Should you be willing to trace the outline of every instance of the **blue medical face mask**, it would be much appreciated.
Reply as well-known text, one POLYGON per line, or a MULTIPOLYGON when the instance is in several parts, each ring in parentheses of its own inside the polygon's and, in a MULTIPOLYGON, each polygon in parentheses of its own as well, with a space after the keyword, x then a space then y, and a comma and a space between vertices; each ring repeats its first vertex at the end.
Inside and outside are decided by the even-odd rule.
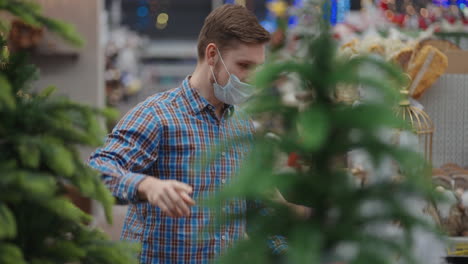
POLYGON ((217 99, 227 104, 232 105, 236 105, 244 103, 246 101, 254 94, 255 90, 253 86, 249 84, 243 82, 235 75, 230 73, 221 56, 219 49, 216 49, 220 57, 221 61, 224 66, 230 77, 226 85, 222 86, 217 82, 212 66, 209 66, 215 81, 213 85, 215 95, 217 99))

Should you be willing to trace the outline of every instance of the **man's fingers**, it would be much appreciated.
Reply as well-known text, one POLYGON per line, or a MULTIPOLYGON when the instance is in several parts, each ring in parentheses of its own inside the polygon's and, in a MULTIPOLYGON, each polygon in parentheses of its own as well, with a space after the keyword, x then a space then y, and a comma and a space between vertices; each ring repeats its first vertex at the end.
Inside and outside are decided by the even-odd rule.
POLYGON ((190 196, 189 194, 192 193, 192 187, 184 183, 172 180, 162 181, 158 182, 158 185, 154 184, 152 189, 147 190, 147 199, 151 204, 159 207, 163 212, 172 217, 177 217, 186 216, 190 215, 190 206, 194 206, 195 202, 190 196))
POLYGON ((180 194, 173 189, 167 189, 166 191, 174 206, 180 210, 180 214, 181 213, 186 216, 190 214, 190 210, 188 206, 187 206, 185 202, 180 195, 180 194))
POLYGON ((173 184, 174 188, 178 191, 183 191, 188 193, 192 193, 192 188, 191 186, 181 182, 174 181, 173 184))
POLYGON ((170 217, 174 217, 174 215, 169 209, 165 203, 161 200, 159 201, 157 206, 165 213, 169 215, 170 217))
POLYGON ((161 199, 166 206, 168 211, 170 212, 171 216, 172 217, 176 217, 183 216, 177 211, 177 207, 172 201, 172 200, 166 192, 161 195, 160 197, 160 201, 161 199))
POLYGON ((183 192, 179 192, 179 194, 186 203, 191 206, 195 205, 197 203, 187 194, 189 193, 183 192))

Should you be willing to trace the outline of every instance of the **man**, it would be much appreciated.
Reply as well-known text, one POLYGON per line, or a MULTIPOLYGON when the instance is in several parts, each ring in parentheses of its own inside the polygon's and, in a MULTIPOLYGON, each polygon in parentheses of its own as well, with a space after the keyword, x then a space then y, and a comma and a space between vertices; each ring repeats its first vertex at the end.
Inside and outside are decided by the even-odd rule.
MULTIPOLYGON (((179 88, 154 95, 138 105, 125 116, 108 136, 105 145, 91 156, 89 164, 103 174, 104 182, 120 202, 129 204, 121 239, 142 242, 141 263, 206 263, 211 261, 233 242, 243 238, 245 231, 245 221, 235 221, 214 230, 214 214, 210 209, 195 202, 211 196, 230 182, 246 153, 248 146, 236 144, 218 154, 213 163, 208 165, 198 162, 199 158, 221 143, 238 136, 251 136, 253 132, 251 122, 242 116, 235 105, 243 102, 253 93, 253 88, 246 83, 250 70, 264 62, 265 45, 270 39, 269 34, 258 22, 255 16, 241 5, 223 5, 212 12, 206 19, 198 39, 198 62, 193 74, 185 79, 179 88)), ((243 200, 235 200, 221 206, 224 214, 244 212, 247 203, 243 200)))

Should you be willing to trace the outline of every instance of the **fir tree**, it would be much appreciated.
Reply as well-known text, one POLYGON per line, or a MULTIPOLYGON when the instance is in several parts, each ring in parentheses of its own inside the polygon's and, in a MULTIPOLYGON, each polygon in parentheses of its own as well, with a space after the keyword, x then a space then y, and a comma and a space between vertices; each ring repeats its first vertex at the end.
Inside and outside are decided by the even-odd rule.
MULTIPOLYGON (((123 243, 110 241, 105 234, 86 225, 92 218, 75 206, 67 197, 67 192, 70 188, 77 189, 82 195, 99 201, 105 209, 107 220, 111 220, 111 208, 114 201, 112 196, 100 181, 99 175, 85 164, 79 154, 79 146, 99 146, 104 135, 98 116, 111 117, 116 115, 108 109, 100 110, 76 103, 64 97, 51 96, 55 88, 50 86, 39 93, 31 93, 30 82, 38 78, 38 72, 35 66, 28 63, 25 54, 10 54, 6 48, 7 24, 3 22, 0 44, 2 51, 0 59, 0 214, 0 263, 11 264, 31 263, 36 264, 69 263, 136 263, 135 247, 123 243)), ((74 44, 84 43, 70 25, 42 16, 39 6, 30 1, 10 0, 0 0, 0 10, 7 11, 28 24, 45 27, 74 44)))
POLYGON ((282 235, 287 238, 289 246, 284 256, 286 263, 310 263, 323 264, 340 262, 358 264, 396 263, 398 259, 414 264, 416 258, 411 254, 412 230, 419 228, 434 232, 431 225, 405 203, 411 199, 421 201, 434 198, 425 178, 428 168, 420 154, 382 139, 381 132, 409 127, 395 114, 399 88, 405 85, 404 77, 397 68, 376 58, 368 57, 342 58, 337 55, 337 45, 332 37, 326 16, 310 13, 325 6, 307 1, 304 16, 310 25, 316 23, 317 27, 303 28, 302 35, 303 52, 284 59, 274 53, 254 77, 259 93, 247 107, 254 117, 277 119, 281 125, 274 130, 262 130, 254 137, 252 150, 232 185, 224 189, 218 197, 218 201, 227 201, 234 197, 243 197, 261 202, 267 206, 267 214, 248 209, 247 224, 254 227, 249 232, 249 239, 239 242, 221 259, 220 263, 272 263, 272 257, 267 245, 268 239, 275 235, 282 235), (376 167, 386 158, 390 157, 398 166, 398 171, 403 177, 404 181, 387 178, 362 187, 357 187, 344 162, 347 153, 356 148, 368 153, 376 167), (334 97, 339 85, 360 85, 374 91, 382 100, 365 101, 353 106, 337 102, 334 97), (298 80, 298 88, 302 95, 299 106, 285 105, 271 90, 277 80, 292 77, 298 80), (274 202, 271 198, 277 187, 290 202, 313 208, 312 216, 307 219, 297 218, 287 206, 274 202), (294 153, 298 158, 293 167, 286 170, 278 170, 278 162, 281 156, 294 153), (379 230, 380 226, 394 226, 400 235, 385 235, 386 230, 379 230), (326 19, 311 20, 314 16, 326 19))

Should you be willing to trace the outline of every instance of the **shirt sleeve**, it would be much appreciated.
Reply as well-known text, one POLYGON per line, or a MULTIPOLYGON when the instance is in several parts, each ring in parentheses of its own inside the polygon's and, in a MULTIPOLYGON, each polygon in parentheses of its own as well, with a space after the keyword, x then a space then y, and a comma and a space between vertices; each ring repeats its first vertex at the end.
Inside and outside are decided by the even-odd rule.
POLYGON ((160 124, 157 119, 155 111, 151 108, 142 103, 127 113, 108 136, 103 147, 95 151, 88 160, 88 164, 102 174, 102 178, 104 183, 109 189, 120 204, 135 203, 139 201, 137 193, 138 184, 147 176, 143 172, 153 164, 158 159, 158 148, 160 140, 160 124))
POLYGON ((270 236, 267 241, 269 249, 272 251, 273 255, 284 255, 288 250, 288 245, 286 237, 279 235, 273 235, 275 236, 270 236))
MULTIPOLYGON (((286 237, 279 235, 272 235, 268 237, 267 242, 268 247, 274 255, 282 255, 286 253, 288 249, 288 245, 286 237)), ((247 207, 252 210, 257 210, 260 215, 267 216, 271 215, 273 209, 270 208, 265 205, 262 201, 258 200, 248 200, 247 203, 247 207)))

